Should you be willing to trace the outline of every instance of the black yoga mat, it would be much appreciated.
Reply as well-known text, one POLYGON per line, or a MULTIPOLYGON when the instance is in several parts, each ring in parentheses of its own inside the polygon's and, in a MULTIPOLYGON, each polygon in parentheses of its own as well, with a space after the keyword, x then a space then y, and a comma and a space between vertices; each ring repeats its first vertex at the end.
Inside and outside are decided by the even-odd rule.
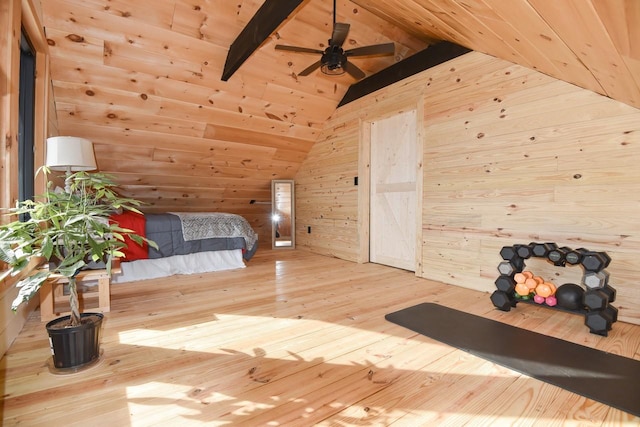
POLYGON ((424 303, 385 315, 387 320, 431 338, 519 372, 640 417, 640 361, 605 352, 544 335, 432 303, 424 303))

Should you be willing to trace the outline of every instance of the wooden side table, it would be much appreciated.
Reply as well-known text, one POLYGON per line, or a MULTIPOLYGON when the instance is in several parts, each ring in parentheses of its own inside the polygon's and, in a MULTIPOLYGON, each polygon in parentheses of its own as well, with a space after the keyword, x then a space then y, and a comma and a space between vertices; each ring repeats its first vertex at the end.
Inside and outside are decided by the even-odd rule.
MULTIPOLYGON (((58 286, 68 283, 68 279, 60 275, 52 275, 51 278, 43 283, 40 289, 40 303, 41 321, 49 321, 61 316, 69 315, 71 312, 56 312, 55 308, 56 298, 63 297, 63 286, 58 286)), ((104 268, 100 270, 82 270, 76 277, 76 282, 79 289, 83 282, 93 281, 98 280, 98 291, 78 291, 84 297, 98 297, 98 306, 95 310, 106 312, 110 312, 110 281, 111 277, 104 268)), ((111 274, 120 273, 120 260, 114 260, 112 264, 111 274)))

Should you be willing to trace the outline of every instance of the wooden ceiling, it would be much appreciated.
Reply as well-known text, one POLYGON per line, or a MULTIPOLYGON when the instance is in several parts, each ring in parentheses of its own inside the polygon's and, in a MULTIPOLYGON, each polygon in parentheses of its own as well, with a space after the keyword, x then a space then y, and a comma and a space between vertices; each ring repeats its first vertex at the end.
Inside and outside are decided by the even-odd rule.
POLYGON ((636 0, 404 0, 352 0, 355 4, 376 14, 396 26, 417 37, 447 40, 477 51, 510 61, 640 108, 640 2, 636 0))
MULTIPOLYGON (((270 179, 291 179, 353 80, 350 76, 326 76, 317 71, 306 77, 296 75, 318 58, 314 55, 275 51, 275 43, 324 49, 332 31, 332 0, 305 0, 227 82, 220 81, 229 47, 265 0, 42 0, 43 20, 50 49, 54 96, 59 133, 93 139, 100 169, 116 175, 126 194, 149 203, 146 211, 217 210, 246 214, 258 227, 267 205, 248 203, 252 200, 270 200, 270 179)), ((640 0, 338 0, 337 21, 352 24, 345 48, 394 41, 397 53, 392 57, 358 58, 352 61, 370 75, 429 46, 436 40, 446 40, 528 67, 640 108, 640 0)))

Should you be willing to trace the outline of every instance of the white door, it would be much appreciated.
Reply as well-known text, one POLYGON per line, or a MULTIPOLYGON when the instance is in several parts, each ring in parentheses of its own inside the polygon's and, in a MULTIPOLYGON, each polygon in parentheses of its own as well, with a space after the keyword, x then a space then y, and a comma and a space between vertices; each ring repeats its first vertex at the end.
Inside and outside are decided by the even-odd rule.
POLYGON ((412 271, 416 271, 416 230, 417 224, 416 215, 417 209, 416 180, 418 165, 421 160, 417 158, 416 110, 411 110, 382 120, 371 122, 370 236, 370 261, 412 271))

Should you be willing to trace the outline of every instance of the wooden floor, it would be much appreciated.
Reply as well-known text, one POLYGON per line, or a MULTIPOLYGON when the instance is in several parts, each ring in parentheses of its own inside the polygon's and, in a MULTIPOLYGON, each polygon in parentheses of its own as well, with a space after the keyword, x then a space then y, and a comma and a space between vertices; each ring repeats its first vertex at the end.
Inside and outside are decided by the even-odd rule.
POLYGON ((581 317, 525 304, 507 313, 494 310, 487 294, 416 278, 413 273, 373 264, 356 264, 299 251, 261 249, 246 269, 112 285, 112 311, 105 314, 102 343, 103 357, 96 365, 82 372, 64 375, 50 373, 50 356, 45 330, 36 311, 1 363, 3 425, 161 426, 196 425, 298 426, 545 425, 639 425, 640 419, 607 406, 522 375, 414 333, 384 320, 384 314, 421 302, 431 301, 640 360, 640 327, 617 322, 608 338, 589 334, 581 317))

